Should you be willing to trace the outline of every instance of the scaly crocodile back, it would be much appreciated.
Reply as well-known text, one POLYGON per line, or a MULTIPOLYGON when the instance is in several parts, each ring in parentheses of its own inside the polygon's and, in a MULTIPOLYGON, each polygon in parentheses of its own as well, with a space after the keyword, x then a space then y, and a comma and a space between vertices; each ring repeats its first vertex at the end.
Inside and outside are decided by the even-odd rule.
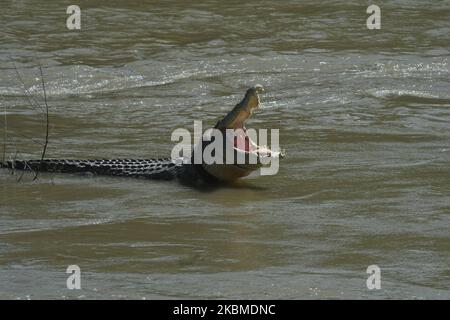
POLYGON ((164 180, 170 180, 176 178, 183 170, 183 165, 176 165, 171 158, 166 158, 162 159, 127 159, 95 160, 74 160, 56 159, 34 160, 21 160, 9 161, 5 163, 0 163, 0 167, 4 167, 13 169, 38 171, 47 172, 70 173, 92 173, 92 174, 140 178, 164 180))

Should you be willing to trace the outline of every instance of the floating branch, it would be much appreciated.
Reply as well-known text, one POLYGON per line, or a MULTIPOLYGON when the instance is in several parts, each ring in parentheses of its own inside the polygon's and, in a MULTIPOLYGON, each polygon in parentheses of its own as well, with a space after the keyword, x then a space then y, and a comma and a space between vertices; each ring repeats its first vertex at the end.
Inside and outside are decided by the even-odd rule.
MULTIPOLYGON (((45 110, 43 107, 27 87, 14 61, 12 61, 13 66, 18 79, 20 81, 21 87, 27 100, 31 107, 38 107, 44 114, 46 125, 46 127, 44 143, 35 138, 33 138, 19 132, 9 131, 7 117, 7 108, 5 103, 4 108, 4 117, 0 119, 0 123, 3 122, 4 126, 4 134, 3 151, 1 161, 1 163, 6 164, 7 151, 8 147, 8 138, 12 139, 14 146, 15 153, 13 159, 11 159, 11 163, 12 175, 15 171, 15 162, 19 153, 16 145, 14 141, 14 135, 20 136, 30 140, 34 143, 41 145, 43 147, 41 155, 41 163, 45 158, 49 140, 49 109, 46 88, 41 64, 39 62, 39 67, 45 110)), ((32 168, 25 162, 23 167, 28 169, 34 173, 33 181, 38 178, 39 168, 43 165, 41 164, 36 170, 32 168)), ((18 182, 23 178, 23 171, 18 180, 18 182)))

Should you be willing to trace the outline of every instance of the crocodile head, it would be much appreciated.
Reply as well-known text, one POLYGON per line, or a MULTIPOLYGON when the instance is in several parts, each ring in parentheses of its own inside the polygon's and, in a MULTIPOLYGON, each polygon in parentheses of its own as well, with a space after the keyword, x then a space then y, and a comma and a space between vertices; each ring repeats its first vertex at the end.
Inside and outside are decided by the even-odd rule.
POLYGON ((260 105, 260 100, 259 93, 265 92, 261 85, 256 85, 248 89, 242 101, 235 106, 225 117, 216 124, 215 128, 220 130, 229 129, 241 129, 245 128, 245 122, 252 114, 254 109, 258 108, 260 105))

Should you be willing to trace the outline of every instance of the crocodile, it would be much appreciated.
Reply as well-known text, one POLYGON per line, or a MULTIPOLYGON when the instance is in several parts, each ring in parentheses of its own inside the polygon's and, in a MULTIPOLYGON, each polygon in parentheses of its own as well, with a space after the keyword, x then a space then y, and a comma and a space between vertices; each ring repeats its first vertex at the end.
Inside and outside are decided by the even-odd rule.
MULTIPOLYGON (((167 180, 178 179, 183 182, 196 185, 206 182, 213 182, 223 180, 231 181, 248 174, 248 173, 233 175, 228 175, 229 167, 223 172, 219 173, 217 167, 209 171, 207 166, 203 164, 195 164, 189 159, 185 159, 180 163, 171 158, 163 158, 161 159, 108 159, 86 160, 56 159, 28 160, 14 160, 3 163, 0 162, 0 167, 16 170, 23 170, 39 172, 70 173, 78 173, 124 177, 128 177, 161 180, 167 180)), ((252 114, 254 110, 260 106, 260 99, 259 94, 264 91, 262 85, 257 85, 248 89, 244 97, 225 117, 218 121, 214 128, 218 129, 223 131, 227 129, 241 129, 245 130, 245 122, 252 114)))

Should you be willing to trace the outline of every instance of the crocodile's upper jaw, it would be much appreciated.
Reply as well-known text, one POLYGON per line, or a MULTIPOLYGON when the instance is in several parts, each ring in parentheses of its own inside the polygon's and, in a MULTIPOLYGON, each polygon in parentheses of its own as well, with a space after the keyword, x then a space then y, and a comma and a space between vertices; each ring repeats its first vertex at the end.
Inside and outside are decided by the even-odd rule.
POLYGON ((248 89, 242 101, 235 106, 216 126, 216 128, 221 129, 241 129, 245 127, 245 122, 252 114, 254 109, 258 108, 260 105, 260 100, 259 93, 264 92, 262 85, 257 85, 248 89))
POLYGON ((235 129, 244 128, 245 122, 253 114, 253 110, 259 107, 261 103, 259 93, 265 92, 261 85, 257 85, 247 90, 246 94, 243 100, 240 104, 241 110, 238 116, 242 121, 237 121, 237 123, 230 128, 235 129))

